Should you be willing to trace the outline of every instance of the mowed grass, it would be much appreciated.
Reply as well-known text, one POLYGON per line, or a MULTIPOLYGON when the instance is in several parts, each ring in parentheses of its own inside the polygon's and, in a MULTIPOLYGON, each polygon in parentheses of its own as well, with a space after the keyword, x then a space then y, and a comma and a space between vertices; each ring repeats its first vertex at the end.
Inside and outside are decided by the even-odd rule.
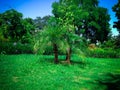
MULTIPOLYGON (((0 55, 0 90, 104 90, 108 87, 107 86, 100 84, 99 81, 103 81, 105 79, 110 77, 106 75, 110 73, 113 74, 120 74, 120 59, 114 59, 96 58, 84 58, 84 60, 80 59, 78 56, 74 55, 72 57, 72 63, 73 64, 69 65, 63 63, 57 64, 57 65, 53 63, 54 57, 55 56, 51 56, 33 55, 0 55)), ((63 56, 59 56, 60 61, 61 60, 64 60, 65 57, 63 56)))

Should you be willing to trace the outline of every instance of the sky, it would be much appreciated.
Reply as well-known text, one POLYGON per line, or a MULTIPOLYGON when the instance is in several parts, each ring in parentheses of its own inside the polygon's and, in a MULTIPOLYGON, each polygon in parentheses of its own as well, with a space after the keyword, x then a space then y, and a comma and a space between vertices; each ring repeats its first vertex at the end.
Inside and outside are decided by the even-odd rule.
MULTIPOLYGON (((41 16, 39 17, 43 17, 47 15, 52 15, 52 8, 51 6, 53 2, 57 1, 59 0, 0 0, 0 13, 1 13, 7 10, 12 8, 15 9, 23 14, 24 17, 29 17, 35 19, 35 18, 41 16)), ((114 28, 112 28, 113 24, 114 21, 118 21, 117 20, 115 16, 115 14, 112 10, 112 7, 119 1, 117 0, 99 0, 99 6, 100 6, 104 7, 108 9, 108 13, 109 13, 111 18, 110 23, 111 26, 113 35, 117 35, 118 33, 116 29, 114 28)))

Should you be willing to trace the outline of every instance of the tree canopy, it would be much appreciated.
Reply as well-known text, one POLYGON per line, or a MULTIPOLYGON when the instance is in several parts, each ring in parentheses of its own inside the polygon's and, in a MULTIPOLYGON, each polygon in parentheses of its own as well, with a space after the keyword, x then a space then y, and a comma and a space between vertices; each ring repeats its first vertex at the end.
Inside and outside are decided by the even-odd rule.
POLYGON ((105 40, 107 40, 107 37, 110 32, 109 22, 110 18, 110 17, 106 8, 100 7, 98 5, 98 0, 70 0, 68 3, 68 0, 61 0, 58 2, 53 3, 52 8, 53 6, 53 11, 52 11, 56 18, 64 18, 68 19, 72 21, 73 25, 77 27, 76 32, 76 34, 81 35, 85 37, 87 38, 85 39, 90 39, 92 43, 93 42, 96 42, 96 40, 103 42, 105 40), (67 14, 67 18, 66 16, 67 14))
POLYGON ((118 0, 118 3, 113 6, 112 9, 115 13, 116 18, 117 16, 118 21, 115 21, 113 26, 115 29, 116 27, 120 34, 120 0, 118 0))
POLYGON ((23 19, 23 17, 22 13, 15 11, 17 10, 11 9, 12 10, 8 10, 5 12, 0 14, 0 31, 4 38, 14 41, 18 41, 19 40, 23 42, 24 42, 25 39, 25 42, 28 41, 28 37, 29 39, 32 31, 33 29, 34 31, 34 28, 33 23, 31 18, 27 18, 23 19))
POLYGON ((35 17, 37 18, 33 20, 35 27, 39 29, 43 29, 46 25, 47 26, 48 21, 51 16, 47 15, 49 16, 44 16, 43 18, 39 17, 35 17))

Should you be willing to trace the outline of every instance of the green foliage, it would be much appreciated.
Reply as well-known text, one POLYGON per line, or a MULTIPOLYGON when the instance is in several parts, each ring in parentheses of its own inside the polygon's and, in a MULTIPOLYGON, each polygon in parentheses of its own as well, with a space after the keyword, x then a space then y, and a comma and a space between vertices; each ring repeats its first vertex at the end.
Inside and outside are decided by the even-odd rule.
POLYGON ((1 46, 0 50, 0 54, 26 54, 24 53, 32 54, 33 52, 33 46, 30 44, 25 43, 27 44, 23 44, 19 42, 0 42, 0 48, 1 46))
POLYGON ((86 56, 91 57, 104 58, 120 58, 120 52, 119 54, 120 50, 116 50, 111 48, 101 49, 103 48, 97 48, 93 49, 90 49, 86 50, 85 54, 86 52, 86 56))
POLYGON ((26 43, 30 42, 29 38, 31 38, 32 30, 33 32, 34 28, 33 23, 31 18, 27 18, 23 19, 23 17, 22 13, 20 13, 13 9, 9 10, 8 10, 0 15, 0 24, 1 22, 0 27, 0 34, 5 38, 10 40, 11 41, 21 41, 23 43, 27 42, 26 43))
POLYGON ((115 48, 115 41, 113 40, 109 40, 105 42, 104 42, 101 47, 104 48, 115 48))
POLYGON ((35 27, 39 29, 43 29, 46 25, 47 27, 48 21, 51 16, 44 16, 43 18, 39 17, 35 17, 37 18, 33 20, 35 27))
POLYGON ((120 47, 120 35, 112 37, 109 39, 109 40, 104 42, 101 47, 104 48, 108 48, 119 49, 120 47))
POLYGON ((13 38, 11 39, 16 38, 20 37, 19 32, 22 32, 20 31, 21 27, 21 26, 20 22, 21 24, 22 14, 13 9, 12 9, 7 11, 3 13, 2 13, 0 18, 1 20, 2 21, 0 27, 1 25, 1 29, 3 34, 5 38, 13 38))
POLYGON ((110 32, 109 23, 110 17, 106 8, 100 7, 98 5, 98 0, 70 0, 68 3, 68 0, 60 0, 57 2, 53 3, 52 8, 53 6, 53 11, 52 11, 56 18, 62 18, 66 21, 69 21, 69 25, 70 23, 75 26, 76 26, 76 28, 75 33, 79 35, 82 34, 85 38, 90 39, 91 39, 91 41, 95 43, 98 40, 102 42, 103 42, 103 41, 108 39, 108 35, 110 32), (83 33, 83 29, 85 30, 83 33))
POLYGON ((118 0, 118 3, 113 6, 112 9, 115 13, 116 17, 117 17, 118 21, 114 22, 114 23, 113 27, 118 29, 118 30, 120 34, 120 0, 118 0))
MULTIPOLYGON (((61 27, 64 31, 64 35, 63 33, 64 39, 62 39, 64 43, 63 45, 61 42, 60 47, 60 48, 63 52, 67 52, 68 53, 67 49, 68 51, 69 49, 71 53, 75 53, 79 54, 77 53, 81 54, 80 43, 82 43, 82 40, 79 35, 75 34, 77 29, 78 29, 78 28, 75 23, 77 23, 82 24, 79 19, 82 17, 87 18, 88 14, 88 13, 84 11, 84 13, 82 13, 82 9, 81 9, 71 0, 71 2, 63 1, 61 0, 58 2, 53 3, 52 8, 53 6, 53 11, 52 11, 55 17, 56 18, 60 20, 61 27), (76 48, 76 53, 75 51, 76 48)), ((84 30, 83 31, 84 33, 84 30)))
POLYGON ((46 49, 46 48, 51 46, 52 48, 53 44, 59 45, 62 41, 61 39, 64 37, 62 35, 64 34, 64 30, 61 30, 63 29, 59 26, 60 25, 56 23, 59 23, 58 19, 57 19, 53 17, 51 17, 48 23, 48 25, 44 28, 45 29, 41 31, 39 35, 38 33, 38 35, 35 39, 35 41, 34 50, 39 52, 40 50, 40 53, 44 53, 46 49), (40 38, 37 38, 38 37, 40 38))
MULTIPOLYGON (((53 64, 53 62, 54 56, 46 56, 30 55, 26 55, 22 54, 24 55, 0 55, 0 89, 3 90, 28 90, 97 90, 104 90, 108 87, 104 84, 99 84, 98 80, 99 81, 103 80, 105 81, 109 80, 109 83, 115 80, 119 80, 119 76, 118 78, 114 78, 114 80, 108 78, 112 76, 107 75, 107 73, 111 73, 114 75, 120 74, 120 59, 116 59, 96 58, 86 58, 85 61, 86 63, 83 62, 82 63, 80 58, 76 56, 72 56, 72 65, 68 65, 60 64, 57 65, 53 64)), ((64 60, 65 58, 65 56, 60 56, 59 58, 60 60, 64 60)))

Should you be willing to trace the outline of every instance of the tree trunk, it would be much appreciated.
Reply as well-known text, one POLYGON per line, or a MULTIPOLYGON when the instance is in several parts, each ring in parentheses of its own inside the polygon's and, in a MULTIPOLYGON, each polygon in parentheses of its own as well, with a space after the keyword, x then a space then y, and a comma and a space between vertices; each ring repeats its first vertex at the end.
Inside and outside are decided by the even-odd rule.
POLYGON ((70 60, 71 54, 71 48, 69 48, 67 49, 66 58, 66 62, 69 64, 71 64, 70 60))
POLYGON ((58 48, 56 44, 53 44, 54 56, 54 63, 58 64, 56 63, 60 62, 58 60, 58 48))

